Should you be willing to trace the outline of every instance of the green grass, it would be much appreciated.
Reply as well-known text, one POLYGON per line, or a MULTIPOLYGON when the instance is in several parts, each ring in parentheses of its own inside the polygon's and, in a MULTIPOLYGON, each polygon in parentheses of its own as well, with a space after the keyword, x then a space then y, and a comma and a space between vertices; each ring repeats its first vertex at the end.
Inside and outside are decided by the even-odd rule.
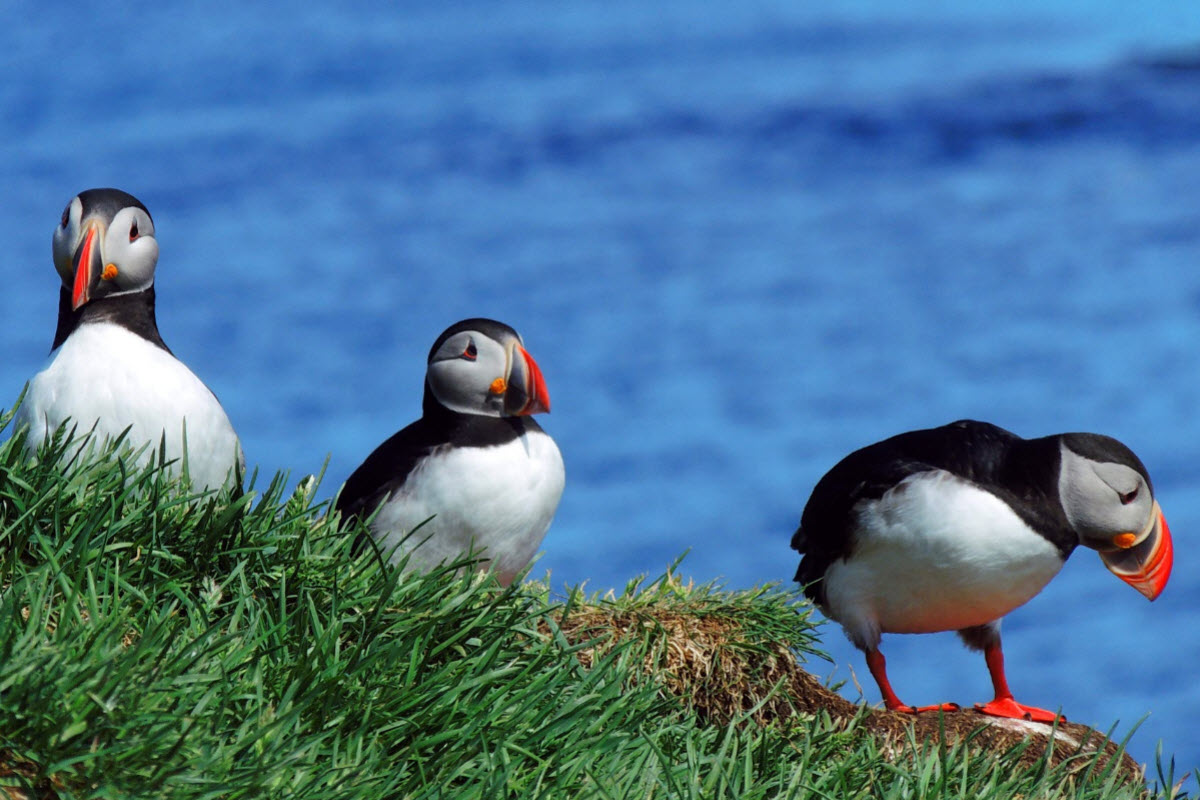
POLYGON ((340 532, 314 499, 315 480, 289 493, 286 475, 238 496, 190 497, 155 467, 128 471, 111 452, 60 470, 65 441, 49 442, 36 464, 24 457, 19 436, 0 445, 0 786, 23 787, 26 796, 76 798, 699 798, 1138 797, 1142 788, 1123 785, 1111 769, 1015 768, 1017 754, 981 755, 965 748, 914 743, 898 756, 859 729, 817 715, 782 724, 756 724, 749 708, 719 722, 666 690, 663 619, 719 620, 735 632, 727 647, 749 660, 789 650, 811 657, 821 656, 810 613, 795 593, 769 588, 740 592, 681 585, 670 573, 651 583, 633 581, 621 596, 589 597, 576 588, 559 597, 537 582, 505 589, 454 564, 428 575, 407 575, 383 565, 375 552, 353 553, 354 532, 340 532), (573 640, 564 633, 573 617, 595 609, 648 621, 641 636, 573 640))

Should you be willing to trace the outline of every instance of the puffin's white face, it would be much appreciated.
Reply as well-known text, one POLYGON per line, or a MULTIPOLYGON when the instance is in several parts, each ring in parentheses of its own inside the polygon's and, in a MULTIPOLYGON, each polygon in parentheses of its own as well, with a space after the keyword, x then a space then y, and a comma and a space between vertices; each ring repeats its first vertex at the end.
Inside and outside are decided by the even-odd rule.
POLYGON ((1074 453, 1064 445, 1062 449, 1062 466, 1059 478, 1060 497, 1070 525, 1079 535, 1081 544, 1099 550, 1107 550, 1132 544, 1144 539, 1154 521, 1154 499, 1144 478, 1135 470, 1122 464, 1094 461, 1074 453), (1128 538, 1115 539, 1132 535, 1136 537, 1136 542, 1128 538))
POLYGON ((147 289, 153 284, 158 248, 151 216, 130 196, 117 190, 102 189, 83 192, 69 203, 53 236, 53 254, 55 266, 66 288, 72 291, 72 307, 77 309, 89 302, 108 296, 147 289))
MULTIPOLYGON (((1097 550, 1108 569, 1152 600, 1162 591, 1168 579, 1172 563, 1172 543, 1166 521, 1143 473, 1124 463, 1097 460, 1075 453, 1065 443, 1061 445, 1061 464, 1059 478, 1060 499, 1069 524, 1078 535, 1081 544, 1097 550)), ((1127 453, 1123 445, 1108 439, 1127 453)))
POLYGON ((459 413, 498 417, 524 415, 549 411, 549 397, 539 368, 523 347, 519 336, 510 329, 491 334, 469 329, 452 333, 431 355, 427 370, 427 380, 430 390, 441 405, 459 413))

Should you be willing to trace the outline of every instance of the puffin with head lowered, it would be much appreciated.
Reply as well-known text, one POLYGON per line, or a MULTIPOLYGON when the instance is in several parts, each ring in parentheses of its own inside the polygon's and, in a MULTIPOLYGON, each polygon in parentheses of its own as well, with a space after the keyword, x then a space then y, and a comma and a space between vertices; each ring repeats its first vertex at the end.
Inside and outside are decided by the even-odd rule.
POLYGON ((851 453, 831 469, 815 486, 790 545, 803 555, 795 578, 825 615, 841 624, 850 640, 863 652, 888 709, 903 712, 957 709, 954 703, 917 708, 902 703, 890 685, 880 647, 881 633, 921 633, 956 630, 969 648, 983 651, 995 693, 993 701, 975 706, 985 714, 1052 722, 1057 714, 1016 702, 1007 684, 1000 639, 1000 618, 1038 594, 1079 544, 1095 550, 1109 570, 1152 601, 1164 590, 1172 567, 1172 540, 1145 466, 1129 448, 1111 437, 1088 433, 1069 433, 1026 440, 989 423, 965 420, 936 428, 904 433, 851 453))
POLYGON ((140 453, 139 464, 157 458, 162 442, 174 473, 186 469, 194 489, 207 490, 238 483, 244 463, 239 439, 217 398, 166 346, 156 324, 154 275, 159 252, 153 220, 147 208, 135 196, 110 188, 85 190, 69 202, 53 235, 53 257, 61 282, 57 327, 48 364, 31 379, 16 421, 28 426, 27 447, 34 451, 62 425, 69 424, 79 438, 90 432, 93 447, 125 434, 124 445, 140 453))
POLYGON ((514 329, 494 320, 477 318, 460 321, 443 332, 432 346, 427 362, 422 417, 383 442, 348 478, 335 504, 345 523, 356 517, 368 521, 370 534, 395 564, 407 554, 409 569, 427 569, 470 552, 478 553, 502 584, 507 586, 534 556, 555 514, 566 480, 559 447, 530 415, 550 410, 549 396, 540 370, 514 329))

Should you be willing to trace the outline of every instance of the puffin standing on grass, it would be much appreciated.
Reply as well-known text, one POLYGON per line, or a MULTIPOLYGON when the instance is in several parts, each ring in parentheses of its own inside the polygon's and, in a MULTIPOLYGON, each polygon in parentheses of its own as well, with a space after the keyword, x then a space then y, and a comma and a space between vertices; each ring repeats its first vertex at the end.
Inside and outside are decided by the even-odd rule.
POLYGON ((407 554, 409 568, 427 569, 470 552, 477 553, 505 587, 530 563, 552 520, 564 488, 565 474, 560 450, 531 415, 549 411, 550 401, 541 372, 514 329, 494 320, 477 318, 460 321, 441 334, 428 354, 422 417, 383 442, 349 477, 335 504, 345 523, 357 517, 368 521, 369 530, 382 552, 396 564, 407 554))
POLYGON ((139 454, 138 462, 144 465, 158 456, 161 443, 176 475, 185 469, 195 490, 209 490, 239 482, 244 461, 238 437, 217 398, 166 346, 156 324, 154 275, 158 254, 154 225, 148 209, 131 194, 112 188, 85 190, 69 202, 53 235, 53 260, 62 280, 57 327, 48 364, 30 382, 16 421, 28 426, 27 446, 32 452, 65 423, 81 437, 91 432, 92 447, 125 435, 124 444, 139 454))
POLYGON ((1077 544, 1097 550, 1108 570, 1153 601, 1167 584, 1172 564, 1172 540, 1144 465, 1130 449, 1111 437, 1088 433, 1069 433, 1026 440, 989 423, 962 420, 942 427, 904 433, 853 452, 831 469, 815 486, 790 546, 804 555, 795 578, 826 615, 841 624, 850 640, 862 650, 888 710, 907 712, 958 709, 953 703, 917 708, 902 703, 887 680, 885 660, 879 648, 882 633, 921 633, 956 630, 969 648, 983 651, 995 693, 993 701, 975 706, 985 714, 1047 722, 1057 718, 1053 712, 1020 704, 1014 699, 1005 677, 999 619, 1037 594, 1060 569, 1077 544))

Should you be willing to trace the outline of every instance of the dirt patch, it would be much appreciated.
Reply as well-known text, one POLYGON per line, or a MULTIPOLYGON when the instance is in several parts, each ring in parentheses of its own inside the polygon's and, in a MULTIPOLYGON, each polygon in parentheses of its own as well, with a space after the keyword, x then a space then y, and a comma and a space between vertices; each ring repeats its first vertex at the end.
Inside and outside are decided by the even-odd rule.
POLYGON ((0 800, 57 800, 60 796, 57 790, 62 788, 62 784, 55 780, 46 778, 38 779, 38 766, 32 762, 16 756, 10 749, 0 749, 0 800))

